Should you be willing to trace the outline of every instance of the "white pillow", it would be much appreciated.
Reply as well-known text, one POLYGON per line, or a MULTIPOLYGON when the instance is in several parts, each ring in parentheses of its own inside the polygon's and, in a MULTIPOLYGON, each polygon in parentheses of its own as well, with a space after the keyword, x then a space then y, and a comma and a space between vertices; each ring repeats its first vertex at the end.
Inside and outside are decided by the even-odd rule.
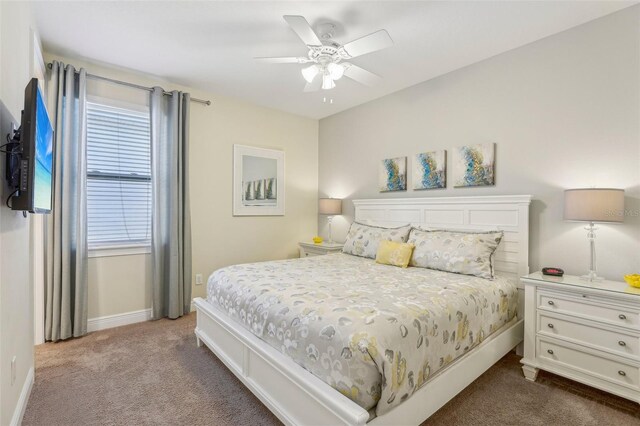
POLYGON ((351 225, 342 251, 347 254, 374 259, 375 259, 380 241, 384 240, 402 243, 406 242, 411 228, 409 225, 392 228, 377 227, 356 222, 351 225))
POLYGON ((443 230, 425 231, 413 228, 407 241, 415 246, 410 263, 411 266, 421 267, 468 275, 472 275, 488 279, 494 279, 492 257, 503 236, 503 232, 464 232, 443 230))

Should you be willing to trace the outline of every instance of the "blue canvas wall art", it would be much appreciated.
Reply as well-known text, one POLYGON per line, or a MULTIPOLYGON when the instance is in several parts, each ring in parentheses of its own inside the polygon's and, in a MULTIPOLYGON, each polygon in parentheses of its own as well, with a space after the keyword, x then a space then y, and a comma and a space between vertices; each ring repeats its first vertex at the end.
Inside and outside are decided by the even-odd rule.
POLYGON ((446 188, 446 150, 435 151, 416 154, 414 158, 413 169, 413 189, 416 190, 446 188))
POLYGON ((379 186, 380 192, 401 191, 406 189, 406 169, 407 157, 396 157, 398 158, 385 159, 381 161, 379 173, 379 186))
POLYGON ((457 147, 454 151, 453 165, 454 179, 454 187, 490 186, 495 184, 495 143, 487 143, 457 147))

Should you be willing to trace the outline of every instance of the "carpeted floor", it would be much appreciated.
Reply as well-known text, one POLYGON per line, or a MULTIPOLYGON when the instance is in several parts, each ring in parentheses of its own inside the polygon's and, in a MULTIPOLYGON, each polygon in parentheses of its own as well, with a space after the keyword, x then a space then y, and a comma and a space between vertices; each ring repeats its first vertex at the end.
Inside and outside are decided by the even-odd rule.
MULTIPOLYGON (((193 314, 174 321, 164 320, 142 323, 93 333, 83 338, 65 342, 38 346, 36 350, 36 380, 24 418, 24 425, 235 425, 278 425, 278 421, 207 348, 196 348, 193 330, 196 318, 193 314)), ((637 404, 543 372, 536 383, 525 381, 520 370, 519 357, 510 353, 428 420, 426 425, 640 425, 640 408, 637 404)))

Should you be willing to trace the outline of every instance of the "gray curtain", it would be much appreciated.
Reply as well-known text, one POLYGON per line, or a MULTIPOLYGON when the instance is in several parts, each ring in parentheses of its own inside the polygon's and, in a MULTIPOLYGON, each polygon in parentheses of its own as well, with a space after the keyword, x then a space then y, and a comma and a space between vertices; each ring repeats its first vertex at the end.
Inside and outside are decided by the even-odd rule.
POLYGON ((85 335, 87 331, 87 233, 86 180, 87 165, 86 154, 86 73, 84 69, 77 71, 73 66, 54 61, 52 66, 48 87, 49 114, 55 125, 54 165, 54 196, 52 212, 49 216, 46 225, 47 251, 46 249, 47 269, 46 277, 45 340, 54 341, 85 335))
POLYGON ((188 125, 190 94, 176 91, 171 92, 171 96, 165 96, 162 88, 154 86, 150 100, 151 128, 152 188, 152 283, 153 319, 165 317, 175 319, 189 312, 191 301, 191 235, 189 201, 188 162, 188 125))

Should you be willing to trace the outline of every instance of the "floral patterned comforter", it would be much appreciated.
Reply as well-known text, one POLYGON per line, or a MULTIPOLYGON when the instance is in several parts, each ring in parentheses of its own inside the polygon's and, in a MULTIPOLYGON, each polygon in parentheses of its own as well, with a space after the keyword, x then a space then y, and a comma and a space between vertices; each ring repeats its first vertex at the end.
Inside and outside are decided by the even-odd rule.
POLYGON ((420 268, 401 268, 378 264, 370 259, 340 253, 306 258, 231 266, 215 271, 208 280, 208 300, 221 308, 260 338, 351 399, 367 410, 374 408, 377 415, 381 415, 408 398, 434 373, 468 351, 515 316, 517 304, 517 286, 504 278, 491 280, 420 268))

